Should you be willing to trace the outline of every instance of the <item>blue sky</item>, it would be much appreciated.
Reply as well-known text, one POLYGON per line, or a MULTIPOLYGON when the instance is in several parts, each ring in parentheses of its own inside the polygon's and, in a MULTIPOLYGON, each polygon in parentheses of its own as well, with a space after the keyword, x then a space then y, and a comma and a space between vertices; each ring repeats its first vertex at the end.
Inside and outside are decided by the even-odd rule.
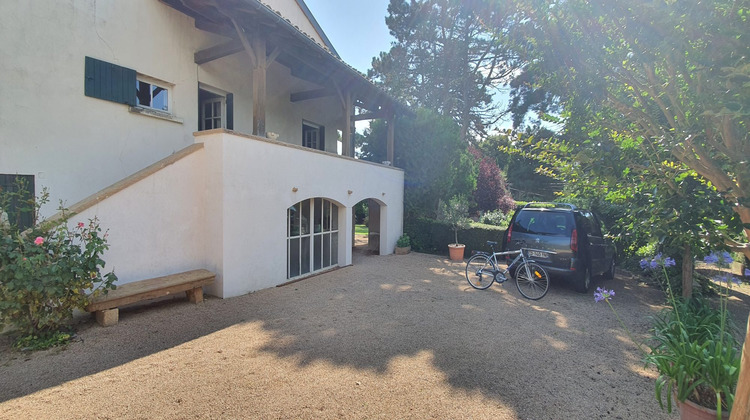
POLYGON ((388 51, 393 40, 385 23, 387 12, 388 0, 304 0, 306 4, 342 59, 362 73, 366 73, 371 66, 372 58, 376 56, 382 51, 388 51))

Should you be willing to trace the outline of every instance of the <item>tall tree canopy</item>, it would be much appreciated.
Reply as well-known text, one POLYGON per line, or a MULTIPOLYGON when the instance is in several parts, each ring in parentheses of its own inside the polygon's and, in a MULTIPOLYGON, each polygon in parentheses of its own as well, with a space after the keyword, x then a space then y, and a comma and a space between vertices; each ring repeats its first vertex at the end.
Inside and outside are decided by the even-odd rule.
MULTIPOLYGON (((402 116, 397 118, 395 136, 394 165, 405 170, 404 203, 406 217, 427 216, 435 216, 440 200, 447 201, 456 194, 469 194, 476 189, 478 165, 467 150, 467 144, 459 140, 459 128, 453 120, 427 109, 418 109, 415 116, 402 116)), ((374 162, 380 162, 386 159, 386 146, 387 128, 381 119, 372 122, 360 140, 358 158, 374 162)))
POLYGON ((609 191, 643 200, 665 213, 653 222, 662 225, 673 220, 693 226, 690 235, 719 238, 726 244, 750 257, 747 237, 750 233, 750 50, 750 3, 746 0, 677 1, 673 0, 613 0, 602 2, 579 0, 518 0, 510 33, 514 47, 527 64, 514 85, 515 112, 558 110, 565 125, 562 141, 541 149, 558 167, 584 177, 583 168, 593 169, 586 182, 614 187, 609 191), (564 163, 558 158, 563 155, 574 158, 564 163), (745 239, 736 236, 742 229, 745 239))
POLYGON ((412 105, 429 108, 454 119, 460 125, 460 136, 463 141, 470 135, 484 134, 487 126, 496 122, 502 115, 501 109, 493 104, 493 95, 512 73, 513 69, 508 59, 507 50, 500 41, 503 34, 493 29, 502 26, 507 13, 503 8, 506 3, 488 0, 391 0, 388 9, 387 24, 396 40, 389 52, 381 54, 373 60, 369 76, 384 86, 390 93, 412 105))

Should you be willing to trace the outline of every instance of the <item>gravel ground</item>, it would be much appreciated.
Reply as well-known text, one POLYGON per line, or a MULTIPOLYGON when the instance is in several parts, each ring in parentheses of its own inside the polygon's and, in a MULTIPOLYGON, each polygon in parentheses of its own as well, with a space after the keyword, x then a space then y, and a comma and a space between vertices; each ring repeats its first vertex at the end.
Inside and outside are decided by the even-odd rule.
MULTIPOLYGON (((61 349, 26 354, 10 351, 7 337, 0 338, 0 419, 215 418, 300 419, 312 418, 381 419, 407 418, 506 419, 675 419, 679 416, 661 411, 653 396, 654 372, 644 369, 637 351, 605 304, 595 304, 591 294, 579 295, 563 284, 554 284, 546 297, 536 302, 523 299, 511 282, 481 292, 470 288, 463 277, 463 265, 438 256, 414 253, 404 256, 373 256, 357 251, 353 265, 286 286, 225 300, 210 298, 196 306, 183 299, 159 302, 122 309, 118 325, 103 329, 87 317, 80 321, 78 340, 61 349)), ((660 309, 660 293, 638 283, 636 279, 620 273, 602 284, 616 291, 615 306, 638 338, 645 338, 649 323, 647 317, 660 309)), ((732 302, 744 325, 748 311, 747 295, 741 293, 732 302)))

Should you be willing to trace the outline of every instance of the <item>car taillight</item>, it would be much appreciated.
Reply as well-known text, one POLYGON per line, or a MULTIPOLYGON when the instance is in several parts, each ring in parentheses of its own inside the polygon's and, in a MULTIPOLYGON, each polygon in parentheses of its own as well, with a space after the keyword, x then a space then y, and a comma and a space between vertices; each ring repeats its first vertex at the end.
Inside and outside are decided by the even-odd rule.
POLYGON ((578 250, 578 240, 577 229, 573 229, 570 240, 570 248, 573 252, 577 252, 578 250))
POLYGON ((507 232, 506 243, 509 247, 510 245, 512 233, 512 224, 508 226, 507 232))

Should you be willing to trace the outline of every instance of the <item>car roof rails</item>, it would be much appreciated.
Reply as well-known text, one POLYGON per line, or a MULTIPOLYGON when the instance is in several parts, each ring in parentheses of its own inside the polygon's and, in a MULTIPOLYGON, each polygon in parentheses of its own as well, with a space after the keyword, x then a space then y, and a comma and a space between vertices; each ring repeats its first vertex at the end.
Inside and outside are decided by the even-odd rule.
POLYGON ((567 203, 547 202, 530 202, 523 206, 523 208, 567 208, 571 210, 577 210, 577 207, 575 205, 567 203))

